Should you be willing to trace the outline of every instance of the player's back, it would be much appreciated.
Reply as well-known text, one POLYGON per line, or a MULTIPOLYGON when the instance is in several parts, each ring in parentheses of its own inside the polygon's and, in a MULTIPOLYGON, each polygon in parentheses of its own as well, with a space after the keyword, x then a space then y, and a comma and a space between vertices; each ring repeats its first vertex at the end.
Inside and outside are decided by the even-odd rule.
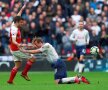
POLYGON ((49 62, 53 62, 59 58, 59 57, 55 49, 51 44, 47 43, 46 43, 41 47, 44 49, 43 54, 44 52, 47 56, 47 58, 49 62))

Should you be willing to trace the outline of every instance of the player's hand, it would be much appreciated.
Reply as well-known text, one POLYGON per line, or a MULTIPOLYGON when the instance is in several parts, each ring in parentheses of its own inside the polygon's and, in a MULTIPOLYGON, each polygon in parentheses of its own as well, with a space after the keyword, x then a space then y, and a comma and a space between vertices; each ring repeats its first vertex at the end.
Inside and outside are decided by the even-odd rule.
POLYGON ((77 39, 75 37, 75 42, 77 42, 77 39))
POLYGON ((27 47, 27 44, 18 44, 18 46, 19 48, 23 47, 27 47))
POLYGON ((28 53, 26 52, 28 51, 22 48, 19 49, 19 50, 24 53, 28 53))
POLYGON ((34 48, 34 45, 30 43, 28 43, 27 46, 27 48, 34 48))

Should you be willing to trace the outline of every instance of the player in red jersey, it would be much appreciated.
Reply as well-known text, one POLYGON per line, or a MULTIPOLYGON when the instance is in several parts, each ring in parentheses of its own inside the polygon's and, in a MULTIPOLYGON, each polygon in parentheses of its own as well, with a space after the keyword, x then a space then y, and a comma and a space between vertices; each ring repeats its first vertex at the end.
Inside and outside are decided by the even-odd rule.
POLYGON ((27 73, 30 69, 32 65, 35 61, 35 57, 34 59, 33 55, 22 53, 24 52, 20 52, 19 48, 27 46, 26 47, 29 45, 25 44, 21 44, 21 33, 20 28, 23 24, 23 20, 24 21, 22 17, 21 16, 22 13, 26 6, 26 3, 21 9, 17 15, 14 19, 14 21, 11 26, 10 35, 10 50, 13 56, 14 61, 15 65, 12 69, 11 71, 9 81, 8 79, 7 83, 12 84, 13 84, 13 81, 17 73, 19 68, 20 68, 21 64, 21 59, 25 58, 28 59, 28 60, 24 69, 21 74, 22 77, 28 81, 30 81, 29 77, 28 77, 27 73))

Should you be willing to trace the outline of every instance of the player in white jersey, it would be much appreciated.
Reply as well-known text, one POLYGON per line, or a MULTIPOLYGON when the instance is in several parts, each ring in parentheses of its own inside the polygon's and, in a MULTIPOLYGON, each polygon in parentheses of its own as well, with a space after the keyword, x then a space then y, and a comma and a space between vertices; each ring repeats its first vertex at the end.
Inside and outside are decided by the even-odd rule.
POLYGON ((77 76, 73 77, 67 77, 66 65, 65 64, 63 60, 61 60, 57 53, 55 49, 51 44, 47 43, 43 43, 43 40, 40 38, 34 38, 32 42, 34 46, 34 47, 38 48, 34 50, 27 50, 21 49, 22 52, 28 53, 32 54, 41 53, 45 54, 47 56, 47 60, 51 63, 51 67, 55 69, 55 76, 54 74, 55 81, 57 84, 61 84, 66 83, 66 84, 71 83, 80 83, 80 81, 81 81, 88 84, 89 83, 85 77, 82 77, 78 78, 77 76))
POLYGON ((78 68, 79 72, 78 70, 79 74, 83 72, 84 66, 84 56, 86 52, 86 45, 90 44, 89 43, 89 38, 90 40, 89 36, 89 32, 85 29, 84 28, 84 23, 81 19, 79 22, 79 28, 75 29, 70 36, 70 40, 75 42, 76 48, 76 53, 79 63, 78 64, 78 68))

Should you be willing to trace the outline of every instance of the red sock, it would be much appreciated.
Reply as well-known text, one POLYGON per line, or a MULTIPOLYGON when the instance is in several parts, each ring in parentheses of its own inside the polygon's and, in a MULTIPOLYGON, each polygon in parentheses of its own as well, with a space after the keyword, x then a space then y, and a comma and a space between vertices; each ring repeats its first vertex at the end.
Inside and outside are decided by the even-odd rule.
POLYGON ((23 71, 22 72, 23 75, 27 75, 27 73, 30 69, 33 63, 34 62, 28 61, 27 61, 26 65, 23 71))
POLYGON ((13 69, 11 71, 10 77, 8 81, 9 82, 13 82, 14 76, 15 78, 17 71, 18 73, 18 68, 17 67, 13 67, 13 69))

